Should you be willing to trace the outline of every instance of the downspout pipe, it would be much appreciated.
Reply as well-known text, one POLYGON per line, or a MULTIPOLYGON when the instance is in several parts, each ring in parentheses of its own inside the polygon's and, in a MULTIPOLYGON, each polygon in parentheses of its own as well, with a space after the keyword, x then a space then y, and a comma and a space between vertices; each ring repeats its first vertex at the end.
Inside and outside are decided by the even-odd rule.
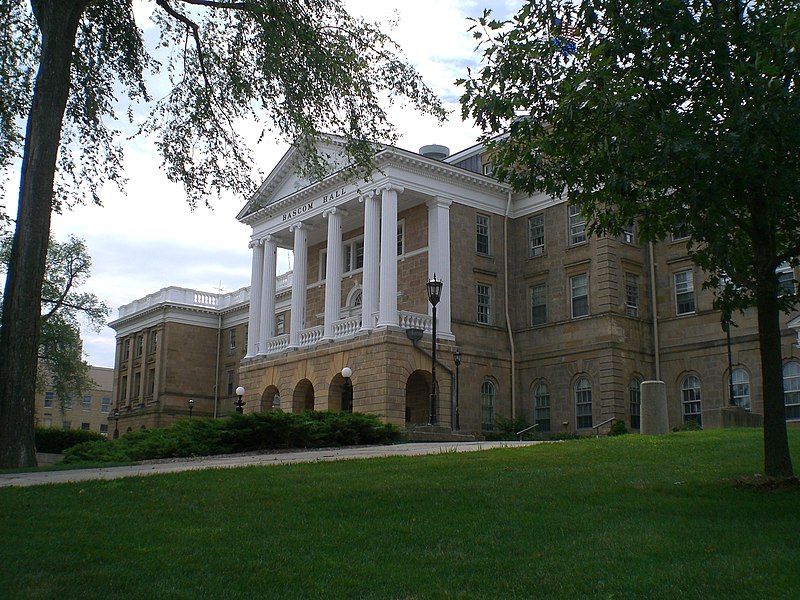
POLYGON ((218 317, 217 345, 216 354, 215 374, 214 395, 214 411, 213 415, 216 420, 218 414, 219 384, 220 347, 221 341, 222 317, 221 313, 218 317))
POLYGON ((508 198, 504 221, 504 301, 505 317, 510 348, 511 397, 511 417, 512 421, 516 421, 516 368, 515 347, 510 317, 509 301, 509 277, 508 224, 510 213, 512 194, 510 189, 507 193, 508 198))
POLYGON ((656 287, 654 255, 654 243, 649 241, 650 283, 652 314, 652 322, 654 345, 655 380, 661 381, 660 362, 660 342, 658 320, 658 315, 656 287))

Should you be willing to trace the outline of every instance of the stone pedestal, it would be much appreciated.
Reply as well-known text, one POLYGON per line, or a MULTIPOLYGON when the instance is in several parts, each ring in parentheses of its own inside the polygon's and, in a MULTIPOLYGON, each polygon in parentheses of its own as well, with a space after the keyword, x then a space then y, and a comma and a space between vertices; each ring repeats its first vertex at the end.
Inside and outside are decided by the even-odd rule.
POLYGON ((647 435, 662 435, 668 433, 669 429, 665 384, 661 381, 644 381, 641 385, 641 406, 640 433, 647 435))

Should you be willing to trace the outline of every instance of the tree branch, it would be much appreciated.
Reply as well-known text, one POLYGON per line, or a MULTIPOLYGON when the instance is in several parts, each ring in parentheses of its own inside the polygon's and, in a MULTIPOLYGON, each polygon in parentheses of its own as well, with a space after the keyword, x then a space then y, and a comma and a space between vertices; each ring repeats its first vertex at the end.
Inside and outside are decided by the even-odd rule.
MULTIPOLYGON (((180 13, 170 6, 167 0, 156 0, 157 5, 164 9, 168 14, 180 22, 185 24, 187 28, 191 30, 195 41, 201 73, 206 87, 210 89, 210 83, 206 71, 199 31, 199 26, 193 21, 186 16, 180 13)), ((193 4, 205 4, 204 0, 178 0, 182 2, 193 4)), ((244 3, 235 3, 242 5, 239 7, 244 7, 244 3)))

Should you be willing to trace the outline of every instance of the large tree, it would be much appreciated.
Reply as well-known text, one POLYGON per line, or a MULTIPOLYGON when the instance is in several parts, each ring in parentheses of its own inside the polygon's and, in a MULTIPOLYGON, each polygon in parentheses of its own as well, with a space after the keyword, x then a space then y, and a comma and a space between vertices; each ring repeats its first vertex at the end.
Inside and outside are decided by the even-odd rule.
POLYGON ((99 191, 107 181, 123 183, 121 136, 113 127, 117 115, 126 115, 142 134, 154 134, 169 179, 182 182, 193 204, 225 189, 244 197, 254 189, 250 155, 243 137, 236 132, 245 123, 263 123, 262 136, 274 132, 307 151, 306 169, 316 175, 323 162, 312 152, 314 141, 324 134, 341 135, 353 163, 368 173, 374 144, 396 139, 385 110, 387 98, 407 100, 418 109, 443 119, 441 104, 401 56, 398 48, 377 26, 349 16, 339 0, 158 0, 148 3, 161 36, 149 51, 130 0, 0 0, 0 167, 5 168, 21 153, 21 176, 16 226, 5 288, 0 335, 0 467, 34 465, 33 428, 34 387, 40 332, 39 310, 52 210, 74 201, 99 201, 99 191), (158 99, 151 99, 145 81, 162 67, 168 81, 159 87, 158 99), (136 103, 145 106, 146 118, 139 120, 136 103), (27 123, 24 135, 18 126, 27 123))
POLYGON ((775 269, 785 262, 797 265, 800 248, 800 5, 794 0, 572 0, 535 0, 527 2, 511 22, 496 22, 488 12, 475 21, 474 32, 483 49, 484 66, 463 80, 462 111, 484 129, 497 175, 519 190, 542 191, 580 205, 597 233, 617 234, 635 219, 645 240, 658 241, 680 226, 689 232, 691 257, 709 276, 707 284, 723 290, 716 302, 726 315, 732 309, 757 306, 763 388, 765 473, 784 477, 792 474, 784 414, 779 316, 796 305, 796 295, 780 293, 775 269))

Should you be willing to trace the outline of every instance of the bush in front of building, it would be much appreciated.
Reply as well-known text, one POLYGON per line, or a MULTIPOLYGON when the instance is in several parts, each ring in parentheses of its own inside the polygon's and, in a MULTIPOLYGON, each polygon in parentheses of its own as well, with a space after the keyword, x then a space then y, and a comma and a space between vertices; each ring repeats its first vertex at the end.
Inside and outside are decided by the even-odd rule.
POLYGON ((66 449, 84 442, 97 441, 101 441, 106 438, 100 433, 88 430, 77 429, 44 428, 38 427, 35 430, 35 439, 36 451, 43 453, 52 453, 61 454, 66 449))
POLYGON ((167 428, 142 430, 127 434, 118 439, 82 443, 65 451, 64 463, 134 462, 151 459, 162 459, 291 448, 302 448, 395 443, 401 434, 396 426, 382 423, 376 416, 356 413, 322 412, 308 411, 296 414, 272 411, 245 415, 233 414, 224 419, 191 419, 180 421, 167 428))

